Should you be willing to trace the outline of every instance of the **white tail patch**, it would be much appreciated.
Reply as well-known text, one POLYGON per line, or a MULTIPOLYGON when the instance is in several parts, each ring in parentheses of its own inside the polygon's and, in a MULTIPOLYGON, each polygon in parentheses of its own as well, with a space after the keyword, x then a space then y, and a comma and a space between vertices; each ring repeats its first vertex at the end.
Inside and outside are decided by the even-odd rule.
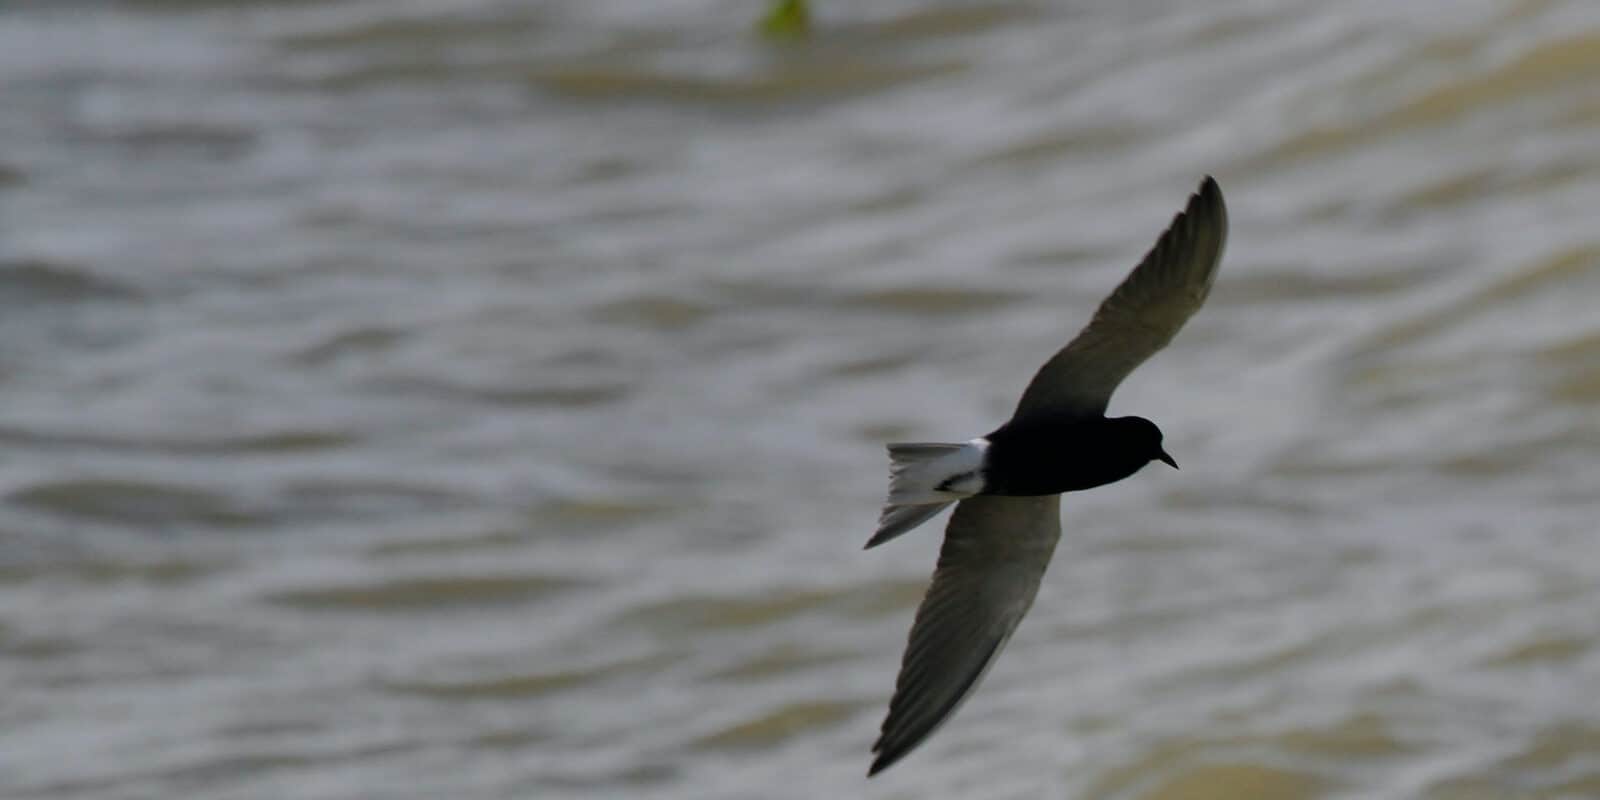
POLYGON ((887 501, 881 514, 877 531, 867 544, 869 548, 907 532, 938 513, 950 503, 980 493, 983 487, 982 472, 988 441, 979 437, 966 443, 896 443, 888 445, 891 462, 890 484, 887 501))
POLYGON ((881 514, 877 530, 865 545, 865 549, 869 549, 909 531, 944 510, 950 503, 949 502, 919 505, 886 505, 881 514))

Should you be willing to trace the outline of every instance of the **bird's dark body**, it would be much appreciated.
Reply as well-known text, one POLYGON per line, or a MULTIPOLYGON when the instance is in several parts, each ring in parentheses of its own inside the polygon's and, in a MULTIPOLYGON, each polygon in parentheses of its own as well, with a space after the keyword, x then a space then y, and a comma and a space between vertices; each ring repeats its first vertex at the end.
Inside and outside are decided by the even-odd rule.
POLYGON ((1161 435, 1154 424, 1138 417, 1045 419, 1015 419, 985 437, 990 443, 984 470, 984 495, 1035 496, 1083 490, 1109 484, 1131 476, 1152 460, 1152 447, 1158 452, 1161 435))

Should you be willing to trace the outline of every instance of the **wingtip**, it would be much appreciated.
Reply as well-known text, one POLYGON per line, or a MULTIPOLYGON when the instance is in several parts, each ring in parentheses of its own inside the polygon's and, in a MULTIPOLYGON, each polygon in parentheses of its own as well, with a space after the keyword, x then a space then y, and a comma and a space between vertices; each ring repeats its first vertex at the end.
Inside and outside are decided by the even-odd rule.
POLYGON ((873 747, 874 758, 867 772, 867 778, 871 778, 880 773, 898 761, 904 752, 891 754, 881 751, 881 742, 873 747))
POLYGON ((1206 219, 1210 225, 1220 230, 1221 236, 1225 238, 1228 221, 1228 209, 1220 186, 1212 175, 1207 174, 1203 178, 1196 192, 1192 195, 1183 215, 1197 220, 1206 219))

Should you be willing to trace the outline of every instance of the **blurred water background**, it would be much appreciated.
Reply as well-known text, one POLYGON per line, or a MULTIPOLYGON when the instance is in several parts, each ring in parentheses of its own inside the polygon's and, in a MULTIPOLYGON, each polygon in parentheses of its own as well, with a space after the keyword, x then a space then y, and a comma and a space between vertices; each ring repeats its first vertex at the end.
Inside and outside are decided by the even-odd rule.
POLYGON ((0 790, 4 798, 1062 797, 1067 798, 1600 798, 1600 419, 1600 5, 1591 0, 820 2, 812 39, 778 44, 751 33, 762 4, 729 0, 9 1, 0 6, 0 790), (1210 305, 1118 394, 1112 409, 1158 419, 1184 471, 1154 470, 1064 503, 1065 537, 1035 609, 975 699, 918 753, 870 783, 862 776, 943 523, 864 554, 885 480, 884 440, 968 438, 1003 420, 1030 373, 1081 325, 1207 172, 1219 177, 1232 206, 1232 241, 1210 305))

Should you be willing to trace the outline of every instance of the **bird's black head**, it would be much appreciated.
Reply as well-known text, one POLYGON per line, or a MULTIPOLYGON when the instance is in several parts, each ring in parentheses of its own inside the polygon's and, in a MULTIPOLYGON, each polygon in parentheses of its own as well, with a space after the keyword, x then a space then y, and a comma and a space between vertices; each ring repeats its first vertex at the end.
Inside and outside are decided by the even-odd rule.
POLYGON ((1122 430, 1121 434, 1134 454, 1144 458, 1145 462, 1158 460, 1177 470, 1178 465, 1171 455, 1163 449, 1163 433, 1155 423, 1142 417, 1132 416, 1114 420, 1122 430))

